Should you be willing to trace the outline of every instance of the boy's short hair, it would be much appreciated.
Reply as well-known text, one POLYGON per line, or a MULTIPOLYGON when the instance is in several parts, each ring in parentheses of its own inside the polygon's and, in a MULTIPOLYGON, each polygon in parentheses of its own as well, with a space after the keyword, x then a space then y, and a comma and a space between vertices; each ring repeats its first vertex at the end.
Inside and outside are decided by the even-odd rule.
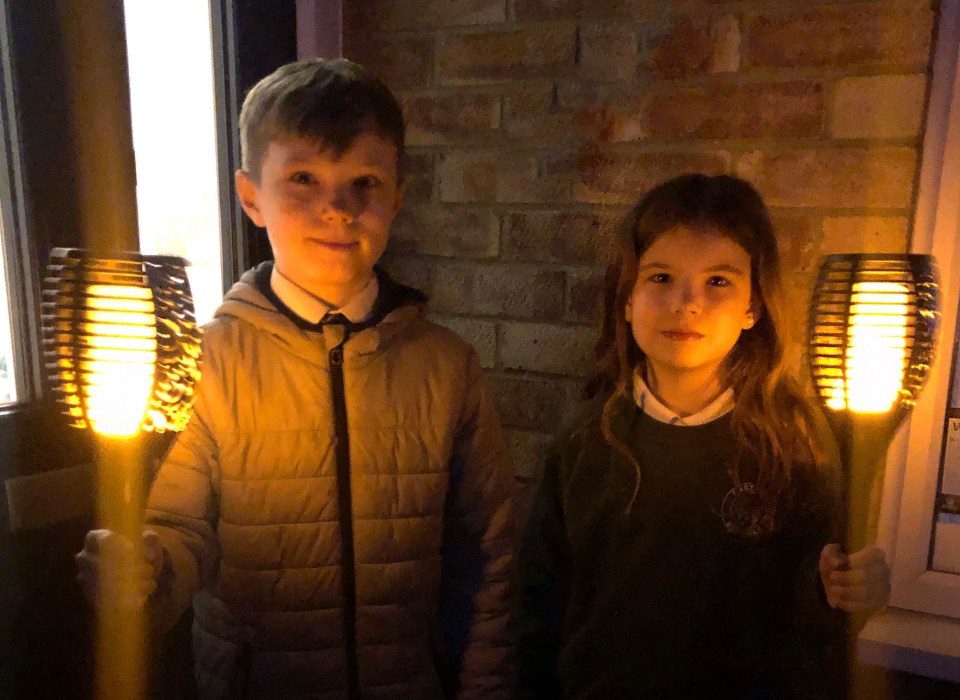
POLYGON ((298 137, 317 142, 340 157, 362 132, 373 131, 396 145, 398 178, 402 180, 404 155, 404 123, 402 111, 396 99, 387 87, 366 68, 345 58, 305 60, 284 65, 254 85, 245 97, 239 120, 243 171, 259 183, 263 160, 271 141, 289 137, 298 137))

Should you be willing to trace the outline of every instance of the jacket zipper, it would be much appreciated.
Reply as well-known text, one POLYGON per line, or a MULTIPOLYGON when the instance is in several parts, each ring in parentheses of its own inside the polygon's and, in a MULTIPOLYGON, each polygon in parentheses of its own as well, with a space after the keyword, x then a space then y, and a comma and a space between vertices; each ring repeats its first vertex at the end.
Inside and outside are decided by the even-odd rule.
POLYGON ((341 344, 331 349, 328 356, 330 368, 334 417, 334 431, 338 500, 339 521, 341 537, 344 610, 344 633, 346 650, 348 699, 360 700, 356 629, 356 596, 355 561, 350 473, 349 438, 344 386, 343 359, 343 346, 347 339, 347 332, 341 344))

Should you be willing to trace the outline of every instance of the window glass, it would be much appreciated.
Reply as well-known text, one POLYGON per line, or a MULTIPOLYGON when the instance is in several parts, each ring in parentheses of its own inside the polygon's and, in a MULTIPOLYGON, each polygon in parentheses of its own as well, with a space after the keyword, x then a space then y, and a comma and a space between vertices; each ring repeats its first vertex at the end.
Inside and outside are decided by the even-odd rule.
POLYGON ((7 276, 4 254, 6 233, 3 228, 3 219, 2 212, 0 212, 0 274, 3 278, 3 283, 0 287, 0 404, 12 403, 17 399, 15 379, 15 371, 13 355, 13 340, 11 318, 11 309, 9 303, 9 280, 7 276))
POLYGON ((954 339, 953 371, 944 426, 943 445, 931 548, 931 559, 930 568, 935 570, 960 574, 960 383, 957 378, 960 373, 960 347, 954 339))
POLYGON ((141 251, 182 256, 190 262, 188 270, 198 322, 208 321, 222 297, 222 263, 218 197, 214 81, 209 4, 192 0, 171 0, 161 3, 126 0, 125 12, 133 136, 137 177, 137 198, 141 251))

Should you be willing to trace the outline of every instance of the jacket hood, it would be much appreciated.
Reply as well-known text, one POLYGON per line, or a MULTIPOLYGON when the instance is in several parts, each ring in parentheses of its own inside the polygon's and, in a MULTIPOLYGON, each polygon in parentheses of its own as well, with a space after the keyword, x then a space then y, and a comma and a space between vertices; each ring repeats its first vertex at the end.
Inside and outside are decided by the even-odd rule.
MULTIPOLYGON (((328 350, 342 342, 343 331, 340 326, 328 325, 318 329, 303 328, 281 311, 257 287, 256 276, 269 273, 273 265, 271 260, 245 272, 226 294, 222 303, 215 312, 211 327, 237 320, 250 324, 289 351, 317 364, 326 366, 328 350)), ((424 317, 427 309, 426 296, 418 290, 396 282, 383 269, 375 268, 380 289, 370 320, 354 331, 344 349, 345 356, 371 354, 378 350, 401 332, 415 320, 424 317)))

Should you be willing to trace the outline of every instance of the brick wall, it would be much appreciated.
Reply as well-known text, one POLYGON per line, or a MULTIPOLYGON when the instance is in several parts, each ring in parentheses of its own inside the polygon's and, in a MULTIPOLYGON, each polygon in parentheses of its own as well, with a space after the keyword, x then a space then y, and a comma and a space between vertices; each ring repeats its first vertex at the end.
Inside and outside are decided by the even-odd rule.
POLYGON ((906 251, 917 176, 934 13, 930 1, 688 0, 344 0, 344 54, 373 67, 400 96, 407 115, 412 168, 406 205, 396 224, 386 265, 399 277, 429 292, 435 318, 473 342, 490 374, 520 479, 535 480, 540 468, 540 454, 551 433, 574 414, 581 382, 590 370, 600 281, 616 224, 645 188, 667 177, 690 170, 741 175, 755 182, 773 211, 789 276, 789 291, 802 315, 817 257, 828 252, 906 251))

